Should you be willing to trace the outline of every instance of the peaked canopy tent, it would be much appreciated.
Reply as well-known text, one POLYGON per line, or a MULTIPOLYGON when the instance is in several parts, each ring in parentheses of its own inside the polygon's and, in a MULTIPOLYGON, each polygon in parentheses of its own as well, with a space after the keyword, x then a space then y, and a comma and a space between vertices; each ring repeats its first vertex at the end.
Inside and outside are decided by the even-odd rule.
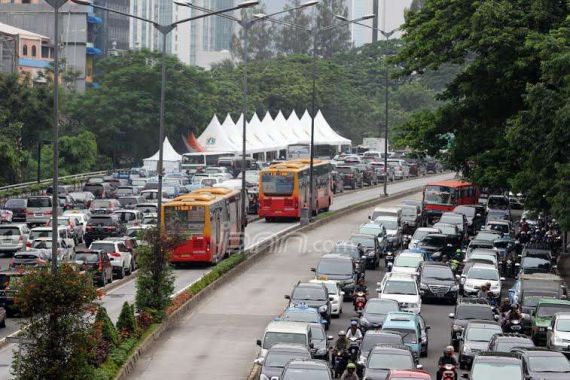
MULTIPOLYGON (((163 167, 165 172, 175 172, 180 171, 180 166, 182 157, 172 146, 170 142, 166 136, 163 143, 163 167)), ((150 157, 143 160, 143 167, 148 170, 156 171, 159 158, 159 150, 154 155, 150 157)))
MULTIPOLYGON (((239 150, 238 146, 234 145, 229 136, 230 131, 224 129, 220 123, 218 118, 214 114, 214 116, 206 128, 202 133, 198 139, 199 144, 208 152, 232 153, 237 154, 239 150)), ((230 129, 228 122, 227 129, 230 129)))

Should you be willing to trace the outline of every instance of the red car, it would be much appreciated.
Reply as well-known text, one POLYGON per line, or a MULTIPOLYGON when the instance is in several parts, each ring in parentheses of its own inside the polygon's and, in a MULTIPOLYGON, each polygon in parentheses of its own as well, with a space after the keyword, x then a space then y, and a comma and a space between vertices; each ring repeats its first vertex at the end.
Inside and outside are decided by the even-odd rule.
POLYGON ((431 380, 432 378, 428 372, 421 370, 392 370, 386 380, 431 380))

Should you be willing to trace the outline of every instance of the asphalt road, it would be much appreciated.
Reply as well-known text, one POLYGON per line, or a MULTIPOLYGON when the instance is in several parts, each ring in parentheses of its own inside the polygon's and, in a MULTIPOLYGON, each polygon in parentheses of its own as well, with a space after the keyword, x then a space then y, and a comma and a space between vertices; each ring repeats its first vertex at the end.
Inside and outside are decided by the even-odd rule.
MULTIPOLYGON (((111 319, 117 320, 124 302, 134 303, 136 290, 134 279, 108 292, 100 302, 106 308, 111 319)), ((246 230, 246 237, 245 242, 247 247, 271 237, 280 232, 297 224, 297 222, 269 223, 261 220, 249 224, 246 230)), ((354 192, 349 192, 336 198, 331 208, 332 211, 348 207, 357 203, 381 196, 382 190, 379 186, 354 192)), ((199 278, 211 268, 207 266, 201 266, 175 270, 175 291, 179 291, 199 278)), ((424 177, 403 182, 395 182, 388 185, 388 193, 392 194, 423 185, 430 181, 453 178, 454 174, 447 173, 438 176, 424 177)), ((12 359, 12 351, 16 349, 16 345, 10 344, 0 349, 0 379, 10 379, 10 367, 12 359)), ((7 328, 0 331, 0 339, 16 331, 21 327, 19 319, 9 318, 7 322, 7 328)), ((0 267, 4 268, 8 266, 9 258, 0 257, 0 267)), ((310 243, 319 241, 303 239, 301 243, 305 247, 310 243)), ((366 219, 369 211, 366 211, 357 225, 366 219)), ((283 295, 285 292, 280 295, 280 301, 283 295)), ((252 343, 255 347, 255 338, 252 343)), ((238 327, 239 323, 235 325, 232 326, 238 327)), ((236 377, 229 376, 227 379, 236 377)), ((339 239, 332 239, 333 242, 339 239)), ((307 265, 306 270, 311 266, 307 265)), ((287 247, 287 244, 281 246, 287 247)))
MULTIPOLYGON (((255 341, 261 337, 267 324, 282 311, 286 304, 283 295, 289 294, 298 280, 308 280, 313 278, 309 268, 316 265, 322 254, 338 240, 347 239, 358 226, 366 221, 370 210, 362 210, 308 232, 290 237, 254 266, 240 276, 216 291, 162 338, 151 351, 142 356, 130 379, 154 379, 160 376, 175 379, 199 378, 204 377, 220 379, 245 379, 258 352, 255 341)), ((446 316, 451 307, 426 305, 426 314, 433 338, 430 355, 424 362, 429 371, 431 361, 436 361, 437 352, 449 343, 449 322, 446 316)), ((340 319, 334 321, 330 331, 335 332, 346 327, 350 318, 350 302, 343 306, 347 313, 340 319)), ((380 279, 380 270, 366 275, 372 285, 380 279)), ((417 186, 417 183, 396 184, 400 190, 417 186)), ((366 198, 341 200, 348 206, 366 198)), ((395 200, 387 204, 397 205, 401 200, 395 200)), ((419 198, 419 193, 414 197, 419 198)))

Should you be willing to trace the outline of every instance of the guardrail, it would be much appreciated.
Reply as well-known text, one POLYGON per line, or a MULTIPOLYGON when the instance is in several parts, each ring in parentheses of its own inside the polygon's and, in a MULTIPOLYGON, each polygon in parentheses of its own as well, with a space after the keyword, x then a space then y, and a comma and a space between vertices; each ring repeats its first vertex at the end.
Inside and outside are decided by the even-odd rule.
MULTIPOLYGON (((0 199, 3 198, 20 194, 29 194, 43 190, 52 183, 52 179, 47 179, 43 180, 16 184, 0 187, 0 199)), ((99 171, 58 177, 60 184, 71 184, 79 182, 93 176, 107 175, 110 172, 106 170, 104 171, 99 171)))

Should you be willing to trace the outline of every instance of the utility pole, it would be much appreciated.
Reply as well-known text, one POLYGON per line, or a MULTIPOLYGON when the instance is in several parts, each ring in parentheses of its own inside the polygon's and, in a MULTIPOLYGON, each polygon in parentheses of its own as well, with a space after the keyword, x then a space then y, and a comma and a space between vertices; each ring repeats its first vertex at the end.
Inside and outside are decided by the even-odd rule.
POLYGON ((373 12, 371 12, 375 15, 373 19, 372 32, 372 42, 374 43, 378 41, 379 17, 379 1, 381 0, 373 0, 373 12))

